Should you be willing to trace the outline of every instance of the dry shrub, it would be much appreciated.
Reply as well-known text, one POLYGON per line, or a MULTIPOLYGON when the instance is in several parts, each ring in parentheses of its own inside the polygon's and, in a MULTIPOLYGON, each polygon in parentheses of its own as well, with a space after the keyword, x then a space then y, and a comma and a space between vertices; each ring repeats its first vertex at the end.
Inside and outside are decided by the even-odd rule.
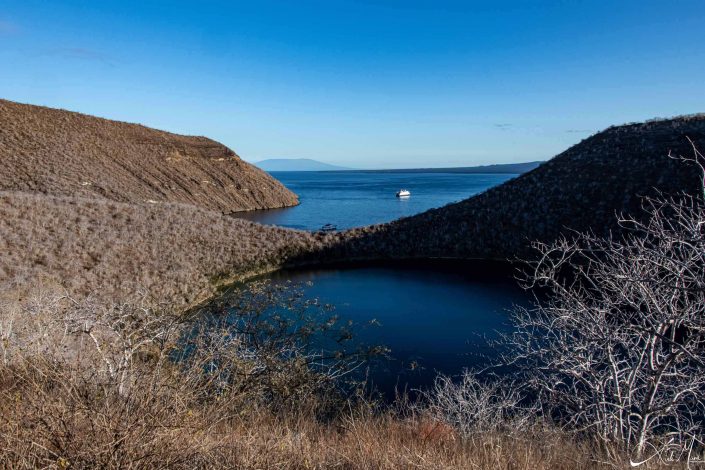
POLYGON ((364 400, 348 400, 340 391, 338 378, 360 361, 358 356, 322 355, 304 346, 313 336, 313 328, 335 339, 347 336, 347 325, 337 328, 331 311, 314 301, 302 298, 296 290, 257 286, 253 296, 233 300, 224 307, 248 306, 225 323, 207 322, 208 328, 194 328, 194 324, 144 303, 115 304, 109 308, 83 301, 78 302, 55 293, 29 297, 0 309, 0 324, 30 322, 33 327, 5 330, 9 354, 0 367, 0 466, 8 468, 330 468, 592 468, 597 454, 589 443, 576 444, 555 430, 528 427, 512 436, 490 431, 465 437, 421 409, 386 410, 364 400), (280 315, 263 315, 273 306, 280 315), (301 324, 301 318, 317 319, 306 326, 301 324))
POLYGON ((321 242, 320 237, 306 232, 264 226, 190 206, 177 204, 143 205, 126 204, 103 200, 48 196, 28 193, 0 192, 0 290, 37 285, 37 279, 48 279, 63 286, 75 297, 92 296, 95 300, 106 304, 129 297, 140 291, 148 291, 155 300, 184 306, 212 295, 217 285, 244 276, 275 269, 297 253, 314 251, 321 242))
POLYGON ((588 443, 577 444, 559 432, 543 429, 519 432, 511 437, 498 433, 487 433, 464 439, 437 434, 438 425, 427 419, 400 419, 393 415, 354 410, 331 421, 320 421, 310 413, 275 414, 265 408, 252 407, 231 409, 213 400, 198 402, 187 387, 178 387, 172 380, 169 387, 147 383, 131 391, 128 396, 107 395, 91 380, 77 380, 70 370, 61 370, 56 364, 41 362, 25 365, 23 369, 2 370, 0 465, 13 468, 97 468, 370 468, 511 468, 515 469, 594 468, 596 452, 588 443))
POLYGON ((487 433, 512 434, 517 431, 522 432, 535 421, 535 410, 522 404, 523 396, 509 380, 500 380, 495 378, 483 379, 480 374, 467 370, 461 374, 459 381, 444 375, 437 376, 433 387, 424 394, 427 411, 440 422, 450 425, 464 436, 470 436, 487 433))
MULTIPOLYGON (((540 287, 545 293, 531 308, 516 308, 512 320, 516 331, 503 338, 508 351, 505 361, 517 368, 518 380, 543 414, 571 430, 592 435, 628 454, 632 463, 681 461, 694 465, 705 460, 705 207, 700 198, 684 195, 679 198, 643 199, 643 218, 620 217, 621 236, 599 237, 589 233, 579 233, 551 244, 537 243, 538 259, 529 264, 525 281, 528 287, 540 287)), ((696 150, 695 157, 700 164, 704 157, 696 150)))

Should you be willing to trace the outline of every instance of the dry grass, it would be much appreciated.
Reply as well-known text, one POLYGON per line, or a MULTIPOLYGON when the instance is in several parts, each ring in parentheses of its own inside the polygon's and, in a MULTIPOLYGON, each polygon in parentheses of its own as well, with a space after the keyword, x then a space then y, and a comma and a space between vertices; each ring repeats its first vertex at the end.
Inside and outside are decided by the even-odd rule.
POLYGON ((0 465, 6 468, 98 468, 260 468, 299 469, 327 468, 372 469, 424 468, 563 469, 595 468, 599 453, 587 444, 576 444, 570 437, 559 432, 540 428, 513 436, 489 434, 463 440, 439 423, 418 417, 402 419, 389 413, 372 413, 356 410, 343 414, 330 422, 323 422, 308 414, 277 416, 264 409, 252 409, 224 416, 222 408, 209 403, 194 407, 181 405, 182 394, 160 399, 144 394, 123 399, 103 398, 101 390, 75 387, 64 373, 55 377, 61 383, 52 383, 44 368, 37 368, 34 383, 4 370, 0 422, 0 465))
POLYGON ((208 395, 176 372, 165 369, 143 369, 125 396, 116 393, 112 384, 76 365, 52 361, 39 357, 9 366, 0 365, 0 466, 4 468, 257 468, 304 469, 327 468, 369 469, 427 468, 563 469, 592 468, 601 453, 586 443, 577 444, 567 435, 554 430, 539 427, 510 436, 494 433, 462 438, 450 427, 419 414, 402 417, 388 411, 375 412, 364 402, 342 406, 336 416, 323 420, 318 417, 315 408, 301 404, 280 413, 236 395, 208 395))
POLYGON ((205 137, 182 136, 152 129, 139 125, 109 120, 67 111, 0 100, 0 191, 29 191, 61 196, 99 197, 122 202, 143 203, 147 201, 185 203, 225 213, 246 210, 289 206, 297 204, 297 197, 265 172, 243 161, 230 149, 205 137))
MULTIPOLYGON (((287 355, 269 356, 268 363, 279 362, 272 370, 289 370, 283 383, 278 372, 255 375, 241 374, 253 365, 249 347, 243 357, 227 342, 224 349, 207 349, 193 361, 174 361, 173 351, 180 343, 180 335, 153 335, 154 341, 132 351, 127 388, 113 378, 103 363, 104 354, 121 356, 124 344, 110 335, 96 330, 100 351, 88 340, 84 329, 67 327, 76 318, 60 305, 69 300, 42 293, 18 302, 6 302, 0 306, 0 335, 5 353, 0 361, 0 468, 117 468, 387 469, 412 468, 439 469, 581 469, 624 466, 619 453, 549 426, 531 425, 507 432, 505 427, 468 434, 432 417, 433 413, 423 406, 400 403, 394 408, 382 407, 359 396, 348 399, 320 381, 319 373, 298 367, 299 358, 287 355), (223 382, 224 372, 240 371, 223 382), (234 353, 224 362, 220 353, 234 353)), ((119 314, 128 313, 129 323, 121 322, 114 333, 135 339, 158 331, 141 321, 159 313, 121 308, 119 314)), ((86 304, 75 304, 85 322, 106 318, 86 304)), ((165 322, 162 331, 169 331, 176 324, 165 322)), ((212 331, 213 337, 225 337, 224 331, 212 331)))

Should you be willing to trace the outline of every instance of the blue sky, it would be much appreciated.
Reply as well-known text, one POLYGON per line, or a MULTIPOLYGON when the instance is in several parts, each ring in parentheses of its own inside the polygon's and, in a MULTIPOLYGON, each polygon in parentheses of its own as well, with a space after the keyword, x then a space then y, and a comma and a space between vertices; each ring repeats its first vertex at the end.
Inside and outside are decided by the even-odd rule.
POLYGON ((270 157, 303 157, 351 167, 374 168, 469 165, 546 159, 608 125, 705 111, 705 1, 498 1, 492 2, 409 0, 325 1, 61 1, 6 0, 0 3, 0 98, 63 108, 147 125, 179 133, 204 135, 223 142, 251 162, 270 157))

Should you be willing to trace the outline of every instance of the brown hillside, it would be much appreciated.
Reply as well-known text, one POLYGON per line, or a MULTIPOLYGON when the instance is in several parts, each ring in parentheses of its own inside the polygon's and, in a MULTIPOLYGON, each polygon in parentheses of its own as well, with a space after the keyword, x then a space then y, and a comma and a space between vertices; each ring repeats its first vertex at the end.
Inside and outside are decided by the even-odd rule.
POLYGON ((705 149, 705 115, 614 127, 585 140, 532 171, 470 199, 390 223, 324 235, 258 225, 192 206, 171 203, 155 204, 126 204, 93 197, 52 196, 15 192, 0 192, 0 287, 29 285, 42 276, 64 283, 72 293, 93 294, 112 299, 143 286, 160 299, 188 303, 214 288, 214 279, 236 277, 286 265, 360 259, 447 257, 462 258, 510 258, 527 255, 531 240, 551 241, 571 229, 604 233, 615 228, 615 214, 620 211, 639 212, 639 196, 654 194, 657 188, 668 193, 698 191, 698 173, 690 166, 667 158, 669 149, 682 154, 691 152, 686 135, 705 149))
POLYGON ((246 210, 289 206, 297 204, 297 197, 265 172, 241 160, 232 150, 208 138, 177 135, 138 125, 104 119, 67 111, 0 100, 0 190, 39 192, 57 196, 100 197, 121 202, 165 202, 186 203, 225 213, 246 210))
POLYGON ((102 301, 121 300, 135 295, 140 289, 149 292, 157 301, 167 301, 175 305, 191 303, 211 293, 220 280, 268 270, 280 265, 285 258, 314 250, 320 240, 311 233, 259 225, 185 204, 125 204, 98 198, 59 197, 17 192, 0 192, 0 290, 24 289, 28 286, 37 289, 44 285, 61 285, 72 295, 80 297, 91 295, 102 301))
POLYGON ((511 258, 528 255, 531 240, 550 242, 572 230, 584 231, 591 230, 601 235, 618 228, 616 222, 617 212, 637 215, 640 211, 640 196, 655 195, 658 190, 670 195, 685 191, 691 194, 700 194, 699 171, 691 165, 667 158, 670 150, 679 155, 692 156, 694 151, 686 138, 691 138, 699 149, 705 149, 705 114, 612 127, 584 140, 532 171, 466 200, 391 223, 357 229, 337 235, 338 241, 328 256, 339 258, 410 258, 438 257, 473 258, 511 258))

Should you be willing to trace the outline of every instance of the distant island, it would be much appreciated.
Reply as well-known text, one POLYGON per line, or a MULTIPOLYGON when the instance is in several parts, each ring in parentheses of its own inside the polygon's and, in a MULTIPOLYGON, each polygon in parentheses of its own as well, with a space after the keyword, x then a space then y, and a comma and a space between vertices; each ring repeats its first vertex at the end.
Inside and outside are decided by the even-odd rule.
POLYGON ((504 164, 496 164, 466 167, 422 168, 390 169, 355 169, 337 166, 310 159, 299 158, 295 159, 267 159, 253 164, 265 171, 350 171, 384 173, 457 173, 512 174, 523 174, 536 168, 544 162, 538 161, 504 164))
POLYGON ((254 165, 265 171, 343 171, 350 170, 352 169, 325 163, 311 159, 301 158, 292 158, 290 159, 282 158, 276 159, 267 159, 254 163, 254 165))
POLYGON ((466 173, 489 174, 522 174, 530 171, 536 168, 544 162, 542 161, 534 161, 530 162, 505 164, 497 164, 467 167, 426 168, 394 169, 368 170, 360 170, 358 171, 371 172, 400 173, 466 173))

